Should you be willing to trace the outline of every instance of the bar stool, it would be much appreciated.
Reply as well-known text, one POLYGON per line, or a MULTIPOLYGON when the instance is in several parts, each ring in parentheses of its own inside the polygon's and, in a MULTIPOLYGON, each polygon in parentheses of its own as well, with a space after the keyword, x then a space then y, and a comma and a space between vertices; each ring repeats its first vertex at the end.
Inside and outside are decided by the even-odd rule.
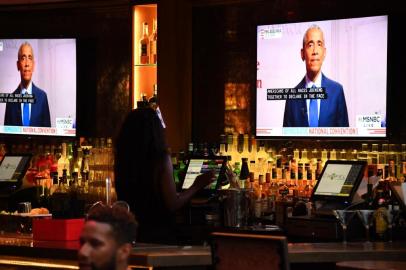
POLYGON ((262 270, 289 270, 289 265, 287 253, 287 242, 286 237, 278 236, 262 235, 246 233, 231 233, 215 232, 211 234, 213 263, 215 270, 245 270, 249 269, 262 270))

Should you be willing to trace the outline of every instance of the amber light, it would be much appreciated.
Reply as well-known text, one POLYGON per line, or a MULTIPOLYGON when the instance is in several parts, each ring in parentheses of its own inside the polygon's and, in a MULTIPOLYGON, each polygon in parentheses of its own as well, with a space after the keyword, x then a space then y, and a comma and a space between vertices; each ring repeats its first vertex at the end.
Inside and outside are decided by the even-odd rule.
POLYGON ((225 117, 224 121, 225 127, 224 133, 234 133, 245 134, 251 132, 250 121, 250 91, 249 84, 245 83, 235 83, 229 82, 224 85, 225 101, 225 117))
POLYGON ((156 64, 147 64, 141 65, 139 60, 140 52, 140 47, 139 42, 142 36, 142 28, 143 22, 148 22, 149 34, 153 33, 152 32, 153 19, 157 19, 157 4, 149 4, 147 5, 137 5, 133 6, 133 15, 132 48, 132 107, 136 109, 137 102, 141 97, 141 93, 146 94, 147 98, 152 97, 153 93, 153 85, 157 83, 157 74, 156 70, 157 66, 156 64))

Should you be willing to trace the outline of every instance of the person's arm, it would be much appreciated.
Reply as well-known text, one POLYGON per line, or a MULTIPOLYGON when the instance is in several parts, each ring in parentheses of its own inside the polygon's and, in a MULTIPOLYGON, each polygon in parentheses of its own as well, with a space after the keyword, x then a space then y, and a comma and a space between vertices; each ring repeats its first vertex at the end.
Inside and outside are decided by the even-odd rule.
POLYGON ((213 172, 202 174, 197 177, 193 185, 188 189, 180 193, 177 193, 175 183, 173 177, 173 170, 171 161, 168 155, 164 161, 162 173, 161 186, 161 191, 163 198, 164 203, 166 207, 169 211, 175 211, 179 209, 185 205, 193 196, 198 191, 206 186, 215 180, 213 172))

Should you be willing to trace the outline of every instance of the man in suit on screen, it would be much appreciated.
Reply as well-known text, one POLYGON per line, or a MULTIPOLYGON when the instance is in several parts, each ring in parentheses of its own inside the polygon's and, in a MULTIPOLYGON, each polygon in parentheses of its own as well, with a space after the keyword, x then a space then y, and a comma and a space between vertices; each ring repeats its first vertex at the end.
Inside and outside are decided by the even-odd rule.
POLYGON ((287 100, 285 106, 283 125, 285 127, 349 127, 347 108, 342 85, 326 77, 320 70, 326 55, 326 49, 324 39, 324 35, 320 27, 316 25, 313 25, 307 29, 303 39, 303 46, 301 50, 301 57, 306 65, 306 74, 302 81, 295 88, 325 88, 327 99, 303 99, 287 100))
POLYGON ((21 79, 20 85, 12 94, 22 94, 23 96, 27 94, 31 95, 35 98, 35 103, 7 103, 5 114, 4 125, 19 126, 51 127, 49 107, 46 93, 35 85, 32 81, 32 76, 35 66, 34 55, 32 47, 27 41, 20 46, 18 53, 17 68, 20 73, 21 79))

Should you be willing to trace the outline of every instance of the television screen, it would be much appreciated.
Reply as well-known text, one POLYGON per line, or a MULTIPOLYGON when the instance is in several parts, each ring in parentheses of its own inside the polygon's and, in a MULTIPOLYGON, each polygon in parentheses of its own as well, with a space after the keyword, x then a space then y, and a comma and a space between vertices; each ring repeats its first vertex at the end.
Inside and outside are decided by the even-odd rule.
POLYGON ((256 103, 256 134, 258 138, 281 137, 320 137, 373 138, 386 137, 387 88, 388 16, 368 17, 257 26, 257 80, 256 103))
POLYGON ((76 136, 76 39, 57 39, 0 39, 0 133, 5 134, 34 135, 61 136, 76 136))

